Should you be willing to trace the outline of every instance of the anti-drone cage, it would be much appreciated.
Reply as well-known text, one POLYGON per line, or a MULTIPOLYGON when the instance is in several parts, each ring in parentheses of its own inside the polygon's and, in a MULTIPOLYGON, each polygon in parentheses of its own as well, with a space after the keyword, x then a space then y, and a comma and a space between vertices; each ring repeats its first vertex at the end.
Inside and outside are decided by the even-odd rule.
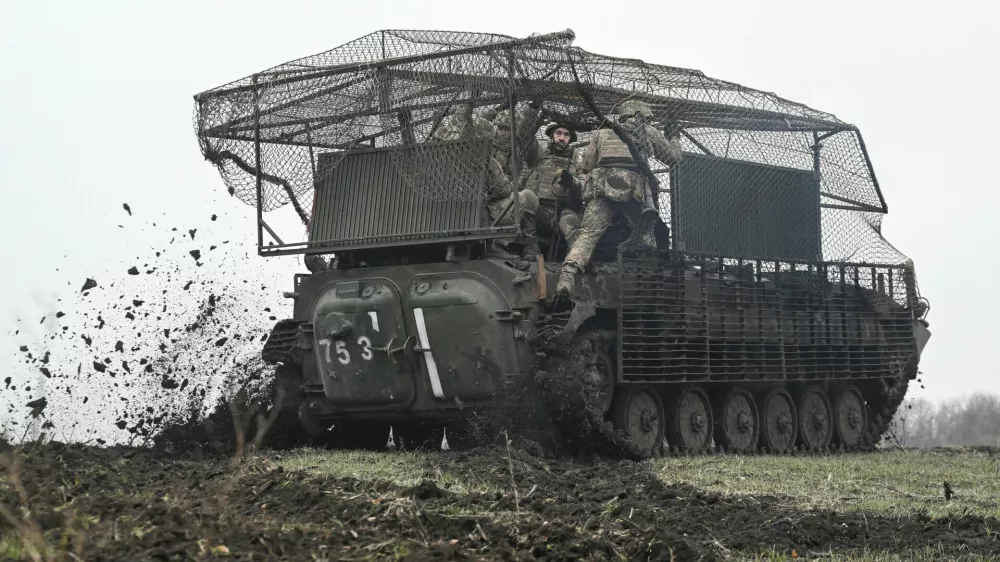
MULTIPOLYGON (((197 133, 204 156, 217 166, 231 194, 257 208, 258 249, 261 254, 326 253, 382 245, 405 245, 514 236, 518 221, 502 227, 477 215, 487 194, 491 154, 503 144, 497 113, 511 107, 507 145, 520 148, 525 140, 517 136, 519 120, 530 101, 540 106, 533 136, 542 142, 541 126, 550 119, 569 124, 579 133, 574 154, 583 153, 595 130, 617 121, 617 111, 625 100, 638 99, 650 105, 654 126, 678 137, 686 157, 672 169, 647 153, 639 158, 655 190, 660 215, 671 228, 671 244, 677 251, 749 259, 860 263, 899 266, 908 260, 880 235, 881 216, 888 211, 859 130, 828 113, 691 70, 590 53, 572 45, 572 30, 519 39, 497 34, 386 30, 372 33, 324 53, 293 61, 195 96, 197 133), (290 204, 311 234, 305 243, 284 243, 264 220, 265 213, 290 204), (278 242, 264 245, 265 230, 278 242), (375 228, 385 220, 399 228, 375 228), (460 120, 461 109, 468 111, 467 123, 460 120)), ((498 159, 511 180, 524 177, 521 153, 498 159)), ((520 181, 511 181, 513 202, 503 215, 517 216, 520 181)))

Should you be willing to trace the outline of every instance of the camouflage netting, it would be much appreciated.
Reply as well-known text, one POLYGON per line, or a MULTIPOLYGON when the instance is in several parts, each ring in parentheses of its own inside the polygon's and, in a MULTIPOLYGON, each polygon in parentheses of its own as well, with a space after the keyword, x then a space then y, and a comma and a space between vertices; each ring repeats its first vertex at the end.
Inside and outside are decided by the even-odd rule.
MULTIPOLYGON (((881 219, 887 210, 858 130, 833 116, 764 92, 709 77, 698 71, 593 54, 571 45, 575 35, 569 31, 520 39, 496 34, 388 30, 375 32, 324 53, 296 60, 197 95, 196 127, 203 154, 217 166, 230 192, 249 205, 257 205, 255 140, 259 134, 262 188, 260 205, 265 212, 291 203, 305 224, 309 223, 314 182, 353 148, 408 146, 413 149, 393 152, 393 162, 410 187, 424 197, 439 200, 466 200, 483 195, 482 163, 472 157, 443 161, 425 142, 462 136, 503 149, 510 146, 509 131, 495 126, 512 121, 505 112, 513 93, 519 117, 533 100, 542 110, 533 129, 540 140, 545 124, 553 119, 574 125, 580 133, 575 153, 582 153, 594 130, 609 125, 624 100, 639 99, 651 105, 654 125, 678 137, 689 161, 703 155, 812 173, 817 165, 821 174, 821 215, 804 221, 792 205, 770 204, 767 216, 753 216, 749 204, 781 193, 686 193, 679 208, 671 200, 671 176, 665 165, 646 154, 649 172, 657 177, 660 214, 671 225, 671 208, 714 209, 729 226, 732 239, 752 238, 760 224, 791 224, 822 242, 821 254, 810 259, 899 265, 907 259, 880 234, 881 219), (725 203, 710 199, 724 195, 725 203)), ((736 249, 725 254, 736 257, 779 258, 788 256, 753 256, 736 249)), ((717 185, 738 184, 741 178, 723 176, 717 185)))

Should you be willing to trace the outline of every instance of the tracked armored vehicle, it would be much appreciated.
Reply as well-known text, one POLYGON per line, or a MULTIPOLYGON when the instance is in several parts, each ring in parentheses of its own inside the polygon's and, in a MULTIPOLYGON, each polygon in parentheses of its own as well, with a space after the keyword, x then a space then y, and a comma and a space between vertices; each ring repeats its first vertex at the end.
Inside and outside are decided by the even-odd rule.
MULTIPOLYGON (((509 414, 508 427, 545 416, 572 447, 598 449, 610 442, 640 459, 668 449, 693 453, 719 447, 739 452, 873 448, 882 437, 917 370, 928 337, 927 302, 919 293, 913 264, 880 235, 881 218, 888 210, 859 130, 827 113, 691 70, 591 54, 575 46, 571 30, 519 39, 494 34, 385 30, 196 95, 196 129, 204 156, 217 166, 231 194, 258 209, 258 250, 261 256, 304 255, 310 272, 294 275, 291 313, 275 325, 262 350, 264 360, 276 365, 275 386, 285 416, 277 433, 326 434, 343 446, 384 446, 389 426, 401 442, 437 441, 446 427, 450 447, 474 445, 491 435, 470 430, 482 419, 509 414), (659 214, 656 250, 629 248, 633 225, 620 217, 608 228, 569 300, 552 298, 567 244, 558 233, 540 238, 540 255, 524 259, 519 192, 526 189, 524 162, 518 151, 506 151, 512 198, 499 218, 488 214, 490 161, 505 146, 523 146, 516 119, 527 103, 541 111, 530 141, 545 144, 545 122, 570 123, 578 134, 573 149, 580 153, 623 100, 640 99, 653 109, 653 122, 681 141, 684 158, 671 166, 642 155, 659 214), (463 107, 481 125, 471 134, 445 139, 438 132, 453 125, 463 107), (305 225, 306 240, 287 243, 278 232, 283 217, 305 225), (506 246, 506 256, 485 253, 493 245, 506 246)), ((582 213, 581 201, 567 204, 582 213)))

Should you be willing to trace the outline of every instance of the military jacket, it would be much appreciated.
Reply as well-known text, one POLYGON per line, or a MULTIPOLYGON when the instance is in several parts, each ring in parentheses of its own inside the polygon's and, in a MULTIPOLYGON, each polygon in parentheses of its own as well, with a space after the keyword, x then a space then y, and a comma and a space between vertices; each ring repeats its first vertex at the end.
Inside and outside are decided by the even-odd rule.
POLYGON ((552 189, 556 173, 560 169, 566 169, 572 174, 576 173, 577 161, 571 162, 573 150, 568 150, 563 154, 554 153, 549 149, 542 149, 540 146, 538 151, 534 156, 527 159, 528 168, 522 184, 522 188, 531 190, 541 199, 553 200, 566 198, 564 196, 557 196, 552 189))
MULTIPOLYGON (((587 172, 596 168, 617 167, 635 167, 636 165, 627 144, 618 137, 614 130, 605 128, 597 131, 594 135, 583 156, 582 171, 587 172)), ((667 165, 673 165, 680 161, 682 156, 679 143, 667 140, 661 131, 649 125, 639 125, 634 122, 621 123, 623 129, 630 133, 635 145, 644 156, 653 157, 667 165)))

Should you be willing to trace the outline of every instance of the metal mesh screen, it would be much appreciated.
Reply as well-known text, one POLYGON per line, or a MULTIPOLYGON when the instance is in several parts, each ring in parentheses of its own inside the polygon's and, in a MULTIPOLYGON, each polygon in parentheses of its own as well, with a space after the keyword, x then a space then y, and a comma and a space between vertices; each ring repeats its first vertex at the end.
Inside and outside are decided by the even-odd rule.
POLYGON ((754 256, 781 256, 788 260, 821 261, 820 209, 818 188, 812 172, 729 160, 713 157, 689 155, 676 167, 673 203, 678 215, 673 221, 677 249, 696 254, 754 256))
POLYGON ((898 375, 914 353, 913 313, 907 309, 907 285, 902 267, 849 264, 811 264, 689 256, 684 261, 665 261, 652 256, 621 256, 620 263, 621 312, 619 320, 620 379, 627 382, 643 381, 662 382, 755 380, 766 381, 848 379, 861 380, 898 375))
MULTIPOLYGON (((320 158, 320 169, 324 171, 329 164, 333 169, 323 174, 324 180, 317 186, 313 219, 310 230, 310 240, 317 242, 332 241, 338 243, 328 248, 337 249, 365 244, 369 246, 391 241, 410 243, 436 236, 474 231, 483 225, 482 198, 452 201, 423 197, 420 184, 410 183, 416 181, 431 181, 426 177, 405 177, 397 171, 393 161, 409 159, 414 147, 386 148, 353 151, 334 165, 326 163, 325 155, 320 158), (408 189, 404 184, 416 185, 417 189, 408 189)), ((428 147, 439 159, 447 161, 456 153, 472 152, 475 157, 472 162, 480 162, 486 158, 486 147, 480 146, 478 155, 462 141, 448 141, 428 147)), ((463 182, 470 170, 454 169, 455 184, 463 182)), ((478 184, 477 178, 468 178, 469 183, 478 184)))
MULTIPOLYGON (((261 207, 266 212, 291 203, 305 224, 309 224, 314 188, 322 178, 316 163, 320 155, 334 167, 352 148, 408 146, 413 149, 392 152, 392 162, 407 189, 420 196, 437 201, 463 201, 501 196, 524 171, 520 151, 512 160, 508 155, 526 139, 519 136, 512 144, 510 130, 526 113, 529 101, 539 107, 537 120, 528 127, 537 139, 545 141, 540 128, 551 119, 574 125, 579 135, 575 148, 582 151, 598 129, 621 127, 616 115, 624 102, 637 99, 648 103, 654 113, 649 123, 669 136, 676 135, 686 153, 820 174, 820 220, 823 260, 901 264, 906 258, 880 235, 881 217, 887 211, 859 131, 832 115, 767 93, 706 76, 703 72, 593 54, 574 46, 571 30, 519 39, 499 34, 387 30, 375 32, 323 53, 296 60, 196 95, 196 127, 203 154, 217 166, 230 192, 248 204, 257 205, 257 172, 261 180, 261 207), (472 153, 441 160, 426 142, 460 138, 490 145, 485 181, 475 182, 472 153), (514 100, 514 117, 504 112, 514 100)), ((628 143, 653 183, 662 218, 671 225, 671 171, 639 138, 628 143)), ((814 217, 790 221, 785 217, 760 217, 746 224, 784 220, 790 237, 816 230, 814 217)), ((782 248, 752 243, 747 249, 728 248, 724 255, 752 258, 789 258, 781 255, 742 255, 763 249, 780 254, 782 248)), ((738 166, 713 171, 737 175, 713 179, 717 185, 747 186, 738 166)))

